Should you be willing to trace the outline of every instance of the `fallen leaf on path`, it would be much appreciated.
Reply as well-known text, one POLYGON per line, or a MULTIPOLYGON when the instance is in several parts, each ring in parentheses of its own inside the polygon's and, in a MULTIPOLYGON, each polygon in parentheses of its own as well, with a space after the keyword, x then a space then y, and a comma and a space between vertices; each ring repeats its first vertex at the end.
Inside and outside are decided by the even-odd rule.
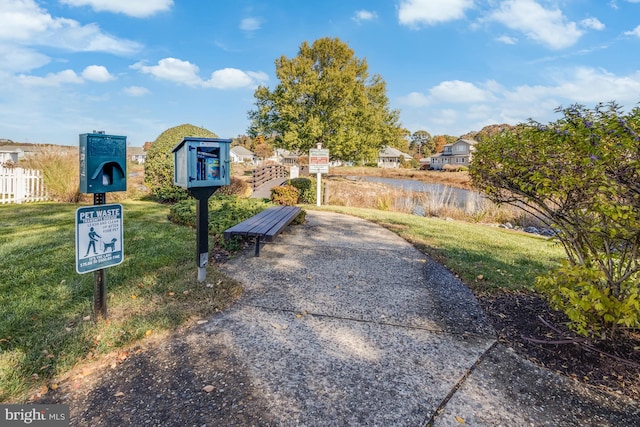
POLYGON ((461 424, 465 424, 465 420, 462 418, 458 416, 455 417, 455 418, 457 422, 459 422, 461 424))
POLYGON ((214 386, 212 385, 209 385, 205 386, 202 390, 206 392, 207 393, 209 393, 213 391, 214 390, 214 386))
POLYGON ((121 391, 119 391, 115 393, 114 396, 115 397, 121 397, 125 396, 125 393, 121 391))

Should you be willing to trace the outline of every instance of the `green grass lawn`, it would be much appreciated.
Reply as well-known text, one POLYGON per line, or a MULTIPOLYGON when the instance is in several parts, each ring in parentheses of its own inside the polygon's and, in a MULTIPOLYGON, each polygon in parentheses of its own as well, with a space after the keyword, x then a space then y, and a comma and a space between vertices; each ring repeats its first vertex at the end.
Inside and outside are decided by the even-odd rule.
POLYGON ((148 202, 124 202, 124 263, 107 269, 108 306, 108 320, 95 323, 87 319, 92 315, 93 273, 78 275, 75 270, 75 211, 80 205, 45 203, 0 206, 0 308, 0 401, 19 401, 28 397, 27 390, 46 385, 51 378, 90 358, 125 346, 143 337, 172 329, 190 319, 208 315, 229 305, 242 291, 238 284, 221 276, 211 265, 208 269, 207 282, 216 285, 211 287, 198 283, 195 262, 195 229, 172 224, 167 219, 169 206, 148 202))
MULTIPOLYGON (((78 275, 75 270, 75 212, 79 205, 46 203, 0 206, 0 308, 0 402, 19 402, 29 398, 29 391, 49 385, 54 377, 67 371, 75 365, 129 345, 142 338, 174 329, 187 320, 207 316, 230 305, 242 293, 239 284, 220 275, 213 265, 208 267, 207 278, 210 286, 196 282, 195 249, 195 229, 168 222, 169 206, 150 202, 124 202, 124 263, 107 269, 108 304, 108 321, 92 322, 93 273, 78 275)), ((542 238, 492 227, 377 210, 340 207, 322 208, 358 216, 389 228, 452 270, 476 292, 504 289, 516 290, 531 289, 536 276, 545 273, 557 264, 564 254, 561 248, 542 238)))

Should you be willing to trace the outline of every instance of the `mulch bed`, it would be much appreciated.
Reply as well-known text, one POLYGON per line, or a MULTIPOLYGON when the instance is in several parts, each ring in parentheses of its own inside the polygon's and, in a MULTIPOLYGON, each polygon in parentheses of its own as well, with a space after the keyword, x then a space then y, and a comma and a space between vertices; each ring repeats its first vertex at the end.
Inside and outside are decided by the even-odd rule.
POLYGON ((539 365, 586 384, 640 401, 640 333, 632 334, 625 339, 614 342, 584 339, 576 334, 567 327, 567 317, 562 313, 551 309, 545 300, 534 294, 501 292, 494 294, 477 296, 497 332, 499 341, 515 350, 518 354, 539 365))

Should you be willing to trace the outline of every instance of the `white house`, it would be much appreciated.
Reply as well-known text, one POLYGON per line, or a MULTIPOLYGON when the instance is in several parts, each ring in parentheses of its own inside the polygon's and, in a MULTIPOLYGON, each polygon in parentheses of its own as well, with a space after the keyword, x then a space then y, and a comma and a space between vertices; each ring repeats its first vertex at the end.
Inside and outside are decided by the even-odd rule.
POLYGON ((442 152, 431 156, 430 161, 430 165, 431 169, 440 170, 444 169, 445 165, 460 166, 468 167, 471 161, 475 147, 476 141, 468 139, 458 139, 455 143, 444 145, 442 152))
POLYGON ((378 167, 387 168, 398 168, 402 161, 410 161, 413 159, 410 155, 392 147, 386 146, 379 154, 377 163, 378 167))
POLYGON ((146 160, 146 153, 143 148, 144 147, 127 147, 127 153, 129 157, 130 161, 140 164, 144 164, 146 160))
POLYGON ((255 154, 246 148, 242 146, 235 146, 230 149, 230 153, 231 159, 233 163, 250 163, 255 164, 255 154))

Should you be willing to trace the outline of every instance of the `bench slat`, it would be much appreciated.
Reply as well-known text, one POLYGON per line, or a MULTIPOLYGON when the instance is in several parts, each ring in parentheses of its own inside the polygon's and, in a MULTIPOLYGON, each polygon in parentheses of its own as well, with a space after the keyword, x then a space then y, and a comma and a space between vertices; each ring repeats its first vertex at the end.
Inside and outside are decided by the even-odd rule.
POLYGON ((278 207, 269 208, 242 222, 224 231, 223 235, 226 238, 239 234, 241 235, 245 235, 258 226, 264 221, 268 221, 270 216, 277 215, 277 211, 278 207))
POLYGON ((246 220, 224 231, 223 235, 226 240, 234 235, 239 235, 257 237, 264 237, 271 239, 279 234, 281 230, 293 221, 300 211, 300 207, 290 206, 281 206, 269 208, 246 220))

